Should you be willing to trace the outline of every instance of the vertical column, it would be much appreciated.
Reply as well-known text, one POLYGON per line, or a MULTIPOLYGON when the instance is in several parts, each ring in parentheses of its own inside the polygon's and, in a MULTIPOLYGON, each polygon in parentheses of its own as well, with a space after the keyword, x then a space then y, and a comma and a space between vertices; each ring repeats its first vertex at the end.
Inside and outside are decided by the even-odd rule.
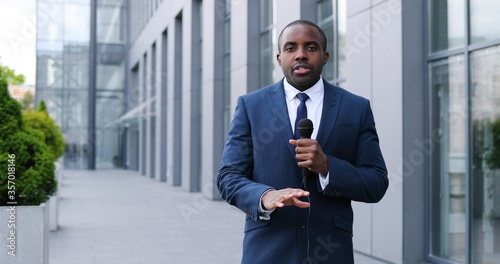
POLYGON ((189 175, 189 191, 200 191, 201 187, 201 153, 202 149, 201 140, 201 130, 202 114, 201 110, 202 84, 202 64, 203 60, 202 43, 203 39, 201 34, 202 34, 204 26, 202 22, 202 0, 191 0, 191 42, 191 58, 190 62, 191 74, 191 78, 190 113, 190 141, 189 154, 190 158, 189 175))
POLYGON ((220 158, 222 151, 223 140, 225 137, 223 134, 223 105, 222 101, 223 79, 223 73, 224 69, 220 66, 223 60, 224 20, 224 1, 207 1, 203 3, 203 22, 204 26, 203 31, 203 58, 202 63, 203 67, 202 78, 203 81, 202 86, 203 91, 202 104, 202 111, 204 114, 202 121, 203 133, 201 134, 202 140, 202 161, 201 190, 205 196, 211 199, 219 199, 219 194, 216 185, 216 178, 220 164, 220 158))
POLYGON ((188 1, 188 4, 185 5, 182 12, 182 37, 183 53, 182 76, 182 87, 181 85, 182 93, 181 97, 182 105, 182 141, 182 160, 181 164, 182 168, 182 181, 181 185, 184 190, 190 190, 191 162, 190 160, 191 156, 190 146, 191 147, 190 137, 191 123, 191 93, 192 95, 191 86, 192 81, 191 62, 191 55, 192 37, 190 33, 191 28, 191 15, 192 1, 188 1))
POLYGON ((160 60, 160 80, 158 102, 159 100, 159 113, 158 117, 159 123, 159 147, 159 166, 160 164, 159 173, 159 179, 162 183, 167 180, 167 166, 168 162, 167 153, 167 132, 168 134, 167 125, 168 118, 167 114, 168 98, 167 94, 168 82, 168 60, 169 56, 168 51, 168 33, 166 29, 162 34, 161 41, 160 40, 161 51, 159 56, 160 60))
POLYGON ((149 76, 150 80, 149 85, 150 85, 149 89, 150 91, 149 95, 151 100, 155 100, 149 103, 150 115, 148 119, 149 121, 149 126, 148 126, 150 130, 149 135, 149 154, 150 152, 149 161, 149 178, 155 178, 156 162, 156 144, 157 142, 156 137, 157 133, 156 129, 157 111, 156 87, 156 76, 156 72, 157 68, 156 65, 157 61, 156 56, 156 42, 151 46, 150 59, 150 65, 149 76))
POLYGON ((183 20, 182 11, 175 17, 175 27, 174 66, 174 74, 173 113, 173 137, 171 141, 173 146, 172 157, 173 155, 173 168, 172 172, 173 184, 175 186, 180 186, 182 182, 182 164, 183 150, 182 146, 183 136, 182 137, 183 119, 182 95, 183 89, 183 20))
POLYGON ((148 115, 150 114, 149 109, 146 104, 148 100, 148 74, 149 70, 148 63, 147 51, 143 54, 142 67, 142 72, 141 89, 142 99, 140 105, 143 106, 141 111, 142 113, 140 120, 141 132, 142 130, 141 136, 142 154, 141 152, 142 167, 141 171, 142 175, 149 175, 149 170, 148 161, 150 157, 149 148, 149 141, 147 140, 150 134, 149 129, 148 122, 149 124, 148 115))
POLYGON ((91 8, 91 16, 90 35, 89 56, 90 54, 89 63, 89 74, 88 107, 88 135, 87 144, 88 142, 87 165, 89 170, 94 170, 95 168, 96 135, 95 130, 95 112, 96 90, 96 71, 97 41, 96 37, 97 23, 97 0, 92 0, 90 8, 91 8))

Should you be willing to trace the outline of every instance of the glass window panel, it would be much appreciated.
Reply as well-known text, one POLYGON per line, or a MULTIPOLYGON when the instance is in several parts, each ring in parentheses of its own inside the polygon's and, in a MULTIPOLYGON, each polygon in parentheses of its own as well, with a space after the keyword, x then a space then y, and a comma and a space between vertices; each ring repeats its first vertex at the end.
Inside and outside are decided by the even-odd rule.
POLYGON ((81 91, 71 90, 69 91, 64 91, 63 94, 64 95, 62 103, 63 119, 62 127, 67 128, 80 128, 88 126, 88 91, 81 91))
POLYGON ((226 3, 224 3, 225 9, 224 7, 224 12, 226 16, 230 14, 231 10, 231 5, 232 5, 231 1, 233 0, 222 0, 226 3))
POLYGON ((473 263, 500 263, 500 46, 476 51, 470 55, 471 95, 472 132, 472 178, 473 182, 472 225, 472 247, 473 263))
MULTIPOLYGON (((150 82, 151 96, 153 99, 156 95, 157 84, 156 67, 156 43, 154 43, 151 50, 151 65, 150 82)), ((122 85, 118 86, 119 88, 123 87, 123 83, 122 85)), ((124 78, 122 75, 121 80, 124 80, 124 78)), ((121 66, 120 68, 124 67, 125 66, 121 66)))
POLYGON ((63 6, 57 3, 38 3, 37 20, 37 39, 39 40, 58 41, 62 41, 63 37, 63 28, 62 24, 63 18, 63 6))
POLYGON ((500 38, 500 19, 499 13, 500 9, 500 1, 496 0, 471 0, 470 3, 471 42, 474 43, 500 38))
POLYGON ((123 113, 123 92, 107 91, 97 91, 96 98, 96 128, 105 128, 107 129, 114 126, 115 123, 123 113))
POLYGON ((432 62, 430 66, 431 111, 431 140, 434 145, 431 154, 431 174, 430 178, 431 196, 431 235, 430 251, 432 255, 464 263, 466 254, 466 202, 465 198, 466 174, 466 146, 467 142, 466 133, 466 109, 464 67, 464 57, 460 55, 432 62))
MULTIPOLYGON (((62 54, 58 52, 53 53, 51 52, 38 52, 37 59, 37 88, 43 89, 48 88, 63 88, 63 65, 62 54)), ((38 98, 43 98, 42 96, 38 98)))
MULTIPOLYGON (((91 0, 66 0, 66 2, 71 3, 75 3, 89 6, 90 8, 91 0)), ((61 2, 61 0, 54 0, 57 2, 61 2)), ((99 2, 104 0, 97 0, 99 2)))
POLYGON ((224 53, 230 53, 231 46, 230 31, 230 20, 226 20, 224 23, 224 53))
POLYGON ((88 64, 89 56, 88 45, 66 45, 64 48, 63 70, 64 88, 73 89, 88 89, 89 81, 89 69, 88 64))
POLYGON ((122 135, 119 129, 96 129, 96 142, 99 144, 96 144, 96 169, 106 169, 117 168, 121 166, 121 158, 120 151, 122 139, 122 135))
POLYGON ((430 52, 436 52, 465 46, 464 26, 465 22, 465 11, 464 0, 441 0, 437 1, 433 0, 428 0, 429 12, 429 40, 430 52))
POLYGON ((334 28, 333 11, 332 0, 325 0, 318 3, 318 24, 322 29, 325 33, 327 40, 327 49, 331 54, 328 63, 324 65, 322 75, 326 80, 331 82, 335 77, 334 71, 335 53, 333 52, 334 42, 334 28))
MULTIPOLYGON (((345 80, 346 72, 346 47, 345 49, 346 41, 347 19, 347 13, 346 8, 347 4, 347 0, 337 0, 337 44, 338 48, 337 55, 335 59, 338 61, 337 78, 339 80, 345 80)), ((332 59, 330 56, 330 60, 332 59)))
POLYGON ((96 82, 97 89, 103 89, 122 90, 124 85, 124 69, 123 65, 99 65, 98 63, 97 67, 96 82))
POLYGON ((63 42, 57 41, 37 41, 37 50, 40 51, 56 51, 60 53, 62 53, 63 49, 63 42))
POLYGON ((123 20, 122 16, 123 10, 121 6, 100 6, 97 11, 97 41, 101 43, 123 43, 125 39, 122 28, 123 28, 122 24, 123 20))
POLYGON ((261 31, 264 31, 268 29, 272 24, 273 4, 273 0, 260 0, 260 16, 261 20, 260 21, 260 25, 261 31))
MULTIPOLYGON (((231 120, 231 102, 230 98, 231 94, 231 44, 230 39, 231 41, 231 35, 230 31, 231 23, 230 17, 224 21, 224 68, 223 91, 223 109, 224 131, 224 136, 228 133, 231 120)), ((226 2, 226 7, 228 2, 231 2, 228 0, 226 2)))
POLYGON ((63 25, 64 29, 64 41, 67 42, 88 43, 90 39, 90 5, 70 4, 65 4, 64 9, 64 21, 63 25))
POLYGON ((137 64, 132 70, 130 75, 131 83, 128 93, 126 98, 129 109, 133 108, 139 104, 140 87, 139 78, 139 67, 137 64))
POLYGON ((268 32, 261 35, 260 66, 260 86, 262 87, 268 85, 272 83, 272 61, 273 55, 272 57, 271 36, 271 32, 268 32))
POLYGON ((94 140, 88 139, 88 133, 87 129, 69 129, 64 133, 65 143, 66 141, 64 156, 64 164, 65 168, 76 169, 87 169, 88 161, 88 152, 89 148, 88 143, 94 140))
POLYGON ((148 61, 147 58, 147 54, 144 54, 143 59, 143 61, 142 66, 143 64, 142 71, 142 87, 139 88, 142 90, 142 101, 144 102, 148 99, 147 94, 148 96, 148 80, 150 76, 150 74, 147 70, 147 65, 148 61))

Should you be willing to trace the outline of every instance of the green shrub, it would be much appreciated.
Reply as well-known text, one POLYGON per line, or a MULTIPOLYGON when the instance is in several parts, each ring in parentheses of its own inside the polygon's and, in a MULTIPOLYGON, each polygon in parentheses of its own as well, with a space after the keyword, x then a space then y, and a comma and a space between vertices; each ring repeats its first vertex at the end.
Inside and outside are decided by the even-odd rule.
POLYGON ((43 100, 41 100, 38 106, 37 111, 44 112, 48 114, 48 112, 46 108, 46 106, 43 100))
POLYGON ((56 192, 57 184, 55 177, 55 168, 53 155, 48 147, 45 143, 45 137, 43 133, 34 129, 24 126, 20 104, 9 95, 7 87, 7 79, 4 75, 3 71, 0 71, 0 177, 0 205, 5 205, 10 201, 8 193, 8 186, 15 186, 15 200, 18 205, 37 205, 46 201, 48 196, 56 192), (8 173, 9 163, 15 164, 15 179, 11 180, 14 184, 8 184, 8 173), (14 159, 8 156, 13 154, 16 155, 14 159))
POLYGON ((40 106, 37 111, 30 109, 23 113, 23 120, 26 127, 32 128, 37 130, 43 133, 45 137, 45 142, 51 151, 53 155, 55 160, 62 156, 64 151, 64 147, 65 143, 60 128, 56 124, 54 120, 49 116, 45 108, 40 109, 40 106))
POLYGON ((7 80, 1 76, 1 70, 0 73, 0 140, 5 140, 6 137, 13 134, 17 131, 21 130, 23 126, 23 122, 22 118, 17 118, 21 116, 21 105, 15 100, 11 98, 7 88, 7 80))

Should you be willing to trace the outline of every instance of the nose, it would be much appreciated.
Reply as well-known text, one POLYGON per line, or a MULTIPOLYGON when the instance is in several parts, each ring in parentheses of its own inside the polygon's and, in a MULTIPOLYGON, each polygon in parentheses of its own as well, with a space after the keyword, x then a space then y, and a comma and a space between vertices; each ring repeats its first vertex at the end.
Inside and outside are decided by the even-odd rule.
POLYGON ((307 58, 307 53, 305 49, 306 48, 298 47, 295 56, 295 60, 297 61, 306 60, 307 58))

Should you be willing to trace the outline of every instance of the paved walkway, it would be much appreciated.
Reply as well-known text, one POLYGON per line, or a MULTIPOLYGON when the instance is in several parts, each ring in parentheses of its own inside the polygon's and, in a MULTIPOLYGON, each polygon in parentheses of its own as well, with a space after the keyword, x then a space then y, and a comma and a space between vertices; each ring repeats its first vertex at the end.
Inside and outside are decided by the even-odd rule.
MULTIPOLYGON (((118 170, 99 170, 97 171, 62 171, 63 177, 59 192, 59 230, 50 233, 50 264, 181 264, 185 263, 194 264, 226 264, 239 263, 241 255, 241 248, 243 233, 244 214, 222 201, 213 201, 206 199, 201 193, 190 193, 182 189, 141 176, 136 171, 118 170)), ((356 264, 374 264, 379 263, 360 255, 356 255, 356 264)))

